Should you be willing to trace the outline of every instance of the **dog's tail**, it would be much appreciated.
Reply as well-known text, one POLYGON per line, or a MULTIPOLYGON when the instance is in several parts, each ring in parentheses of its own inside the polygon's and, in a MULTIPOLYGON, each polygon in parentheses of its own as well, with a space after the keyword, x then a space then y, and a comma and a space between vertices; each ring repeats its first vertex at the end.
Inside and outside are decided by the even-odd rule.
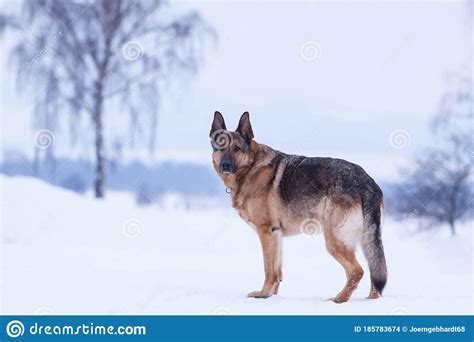
POLYGON ((377 191, 366 198, 362 202, 364 228, 362 240, 362 248, 369 265, 371 279, 374 286, 378 291, 381 294, 387 282, 387 269, 384 251, 381 238, 381 224, 383 212, 383 197, 382 192, 378 187, 377 191))

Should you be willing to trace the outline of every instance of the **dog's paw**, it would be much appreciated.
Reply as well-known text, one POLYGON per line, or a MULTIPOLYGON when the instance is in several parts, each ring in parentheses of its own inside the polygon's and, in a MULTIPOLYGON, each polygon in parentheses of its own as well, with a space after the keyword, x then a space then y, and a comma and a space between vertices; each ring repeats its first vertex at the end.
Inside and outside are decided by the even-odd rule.
POLYGON ((247 294, 248 299, 249 298, 267 298, 271 296, 271 294, 263 292, 264 291, 254 291, 247 294))
POLYGON ((382 296, 378 293, 372 293, 367 297, 365 298, 368 299, 377 299, 381 297, 382 296))
POLYGON ((331 301, 335 303, 340 304, 348 301, 347 300, 347 299, 342 298, 338 297, 334 297, 326 299, 326 301, 331 301))
POLYGON ((368 297, 365 298, 367 299, 376 299, 381 297, 381 296, 380 292, 373 287, 372 287, 370 292, 368 296, 368 297))

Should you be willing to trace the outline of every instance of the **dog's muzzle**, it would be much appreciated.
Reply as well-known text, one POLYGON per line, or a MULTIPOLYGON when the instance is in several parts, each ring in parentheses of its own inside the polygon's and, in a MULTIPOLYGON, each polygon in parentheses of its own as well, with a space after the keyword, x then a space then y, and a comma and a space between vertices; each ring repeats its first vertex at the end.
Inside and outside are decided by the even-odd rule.
POLYGON ((235 170, 230 159, 224 159, 221 161, 220 168, 221 173, 226 174, 231 174, 235 173, 235 170))

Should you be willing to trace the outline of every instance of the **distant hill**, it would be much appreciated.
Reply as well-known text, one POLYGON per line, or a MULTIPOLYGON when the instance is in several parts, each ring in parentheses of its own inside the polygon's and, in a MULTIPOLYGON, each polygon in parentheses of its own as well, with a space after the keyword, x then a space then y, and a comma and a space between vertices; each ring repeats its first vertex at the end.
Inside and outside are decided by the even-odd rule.
MULTIPOLYGON (((139 203, 148 203, 156 201, 161 195, 171 192, 178 193, 184 196, 224 196, 224 186, 217 176, 212 168, 189 162, 175 162, 169 161, 151 165, 147 165, 138 161, 125 164, 116 164, 109 161, 106 186, 108 190, 129 191, 135 193, 139 203)), ((0 173, 12 176, 30 176, 39 178, 51 184, 72 190, 81 193, 92 189, 94 177, 94 164, 86 160, 76 160, 61 158, 40 168, 36 173, 31 161, 23 158, 12 158, 0 164, 0 173)), ((390 212, 390 203, 394 200, 393 195, 398 187, 396 183, 383 182, 379 184, 384 192, 386 211, 390 212)))
MULTIPOLYGON (((191 163, 165 162, 153 165, 146 165, 141 162, 137 161, 125 164, 108 163, 107 178, 106 188, 112 190, 129 191, 144 195, 152 200, 158 193, 175 192, 185 195, 193 195, 210 196, 223 193, 223 187, 213 170, 209 167, 191 163)), ((4 161, 0 166, 0 173, 12 176, 30 176, 39 178, 49 183, 81 193, 92 188, 94 177, 94 164, 86 160, 75 160, 60 158, 41 167, 35 173, 35 168, 31 161, 20 157, 4 161)))

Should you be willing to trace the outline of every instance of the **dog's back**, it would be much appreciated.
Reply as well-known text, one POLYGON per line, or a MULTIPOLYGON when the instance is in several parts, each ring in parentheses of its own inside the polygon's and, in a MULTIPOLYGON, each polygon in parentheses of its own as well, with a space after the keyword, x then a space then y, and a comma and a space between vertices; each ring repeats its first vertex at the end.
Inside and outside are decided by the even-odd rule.
POLYGON ((301 201, 308 196, 313 199, 321 197, 329 197, 334 203, 343 207, 350 207, 355 203, 362 203, 362 199, 378 202, 379 206, 382 201, 383 195, 381 190, 372 178, 359 166, 341 159, 297 156, 287 156, 286 167, 279 185, 280 194, 285 201, 289 204, 296 201, 301 201))

